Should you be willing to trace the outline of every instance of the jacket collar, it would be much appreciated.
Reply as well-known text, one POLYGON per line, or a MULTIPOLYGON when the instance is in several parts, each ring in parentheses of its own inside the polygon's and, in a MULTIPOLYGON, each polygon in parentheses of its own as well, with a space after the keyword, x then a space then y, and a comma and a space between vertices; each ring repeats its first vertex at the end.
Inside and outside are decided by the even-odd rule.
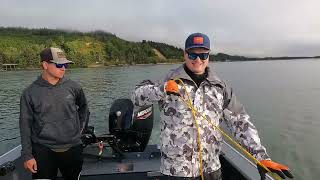
MULTIPOLYGON (((185 72, 184 67, 185 64, 183 64, 176 69, 172 70, 171 71, 170 77, 167 79, 174 79, 178 78, 185 79, 192 81, 191 77, 185 72)), ((223 84, 222 80, 213 72, 211 68, 207 67, 208 69, 208 77, 205 79, 208 81, 212 84, 217 84, 215 83, 223 84)))

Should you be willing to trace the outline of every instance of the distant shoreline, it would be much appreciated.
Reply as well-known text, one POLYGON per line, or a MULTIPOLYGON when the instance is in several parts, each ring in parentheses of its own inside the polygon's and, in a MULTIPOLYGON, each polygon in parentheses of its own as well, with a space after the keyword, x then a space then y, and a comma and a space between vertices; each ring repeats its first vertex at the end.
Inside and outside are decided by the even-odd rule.
MULTIPOLYGON (((83 32, 41 28, 35 29, 8 27, 0 27, 0 64, 19 64, 9 69, 29 70, 40 69, 39 60, 39 52, 45 47, 58 47, 65 51, 67 57, 74 61, 75 64, 70 68, 95 68, 104 67, 127 66, 143 64, 153 65, 154 64, 173 64, 183 62, 183 49, 164 43, 143 40, 140 42, 133 42, 122 39, 111 33, 102 31, 83 32)), ((306 57, 299 56, 295 57, 284 56, 280 57, 249 57, 238 55, 230 55, 222 52, 214 54, 210 54, 209 59, 212 62, 254 61, 279 60, 294 60, 314 58, 320 58, 320 56, 306 57)), ((0 69, 7 70, 7 66, 3 67, 1 65, 0 69)))
MULTIPOLYGON (((160 63, 152 63, 134 64, 113 64, 109 65, 97 64, 91 64, 86 67, 73 67, 69 69, 82 68, 99 68, 116 67, 120 67, 135 66, 139 66, 156 65, 165 65, 178 64, 182 64, 183 62, 176 61, 171 63, 170 62, 160 63)), ((5 72, 20 71, 27 70, 25 71, 40 70, 42 69, 39 67, 31 67, 19 68, 19 67, 15 69, 17 70, 7 70, 0 69, 0 72, 5 72)))
MULTIPOLYGON (((133 64, 112 64, 108 65, 98 64, 91 64, 86 67, 73 67, 70 69, 79 68, 98 68, 117 67, 136 66, 158 65, 162 65, 181 64, 185 62, 183 61, 179 61, 175 60, 174 62, 169 62, 155 63, 151 63, 133 64)), ((261 58, 255 59, 237 60, 211 60, 208 62, 240 62, 259 61, 270 61, 289 60, 295 60, 293 61, 308 59, 313 59, 320 60, 320 57, 308 57, 304 58, 290 58, 278 59, 274 58, 270 59, 261 58)), ((41 68, 39 67, 31 67, 19 68, 19 67, 15 70, 8 70, 8 72, 13 71, 17 71, 28 70, 32 71, 33 70, 41 70, 41 68)), ((0 69, 0 72, 7 72, 6 70, 0 69)))
POLYGON ((256 61, 282 61, 291 60, 295 61, 300 60, 313 59, 317 60, 320 59, 320 57, 314 57, 310 58, 311 57, 307 58, 296 58, 280 59, 262 59, 264 58, 260 59, 254 59, 238 60, 212 60, 209 62, 241 62, 256 61))
POLYGON ((320 58, 320 56, 316 56, 302 57, 290 57, 286 56, 278 57, 250 57, 234 55, 230 55, 222 53, 219 53, 215 55, 210 55, 210 60, 217 61, 227 62, 238 61, 259 61, 276 60, 291 60, 308 59, 316 59, 320 58))

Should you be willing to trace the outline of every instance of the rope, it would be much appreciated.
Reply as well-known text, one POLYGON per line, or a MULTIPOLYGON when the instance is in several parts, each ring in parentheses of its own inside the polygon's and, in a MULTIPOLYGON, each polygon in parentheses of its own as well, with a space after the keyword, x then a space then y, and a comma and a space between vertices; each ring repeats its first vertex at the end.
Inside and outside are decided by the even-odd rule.
MULTIPOLYGON (((191 108, 193 116, 197 130, 197 144, 199 148, 199 153, 200 167, 200 171, 201 179, 204 180, 203 167, 202 149, 201 138, 200 134, 200 130, 199 125, 196 119, 196 115, 197 111, 193 108, 192 110, 191 108)), ((180 93, 179 91, 180 96, 179 96, 189 107, 192 106, 192 102, 189 94, 187 91, 186 87, 181 79, 179 79, 182 84, 183 84, 183 88, 184 88, 187 94, 188 98, 188 102, 187 102, 183 99, 181 94, 180 93)))

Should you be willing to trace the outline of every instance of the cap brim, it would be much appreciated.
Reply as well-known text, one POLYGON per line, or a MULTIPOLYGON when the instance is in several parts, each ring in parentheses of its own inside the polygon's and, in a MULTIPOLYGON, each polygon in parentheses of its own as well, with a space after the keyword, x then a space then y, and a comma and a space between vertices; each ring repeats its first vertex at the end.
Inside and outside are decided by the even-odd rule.
POLYGON ((193 45, 195 46, 191 46, 185 49, 185 50, 189 50, 195 48, 203 48, 209 50, 211 49, 207 47, 202 45, 193 45))
POLYGON ((49 61, 57 64, 74 64, 74 62, 66 59, 62 59, 58 60, 53 60, 49 61))

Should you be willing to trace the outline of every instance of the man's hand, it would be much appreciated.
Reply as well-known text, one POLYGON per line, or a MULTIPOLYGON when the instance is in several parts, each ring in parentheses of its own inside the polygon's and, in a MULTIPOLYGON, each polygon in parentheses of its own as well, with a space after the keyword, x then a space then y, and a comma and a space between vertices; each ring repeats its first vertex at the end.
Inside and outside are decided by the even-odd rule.
MULTIPOLYGON (((281 164, 279 164, 270 160, 263 160, 259 162, 264 165, 266 167, 272 172, 277 174, 283 179, 287 178, 285 177, 293 178, 293 176, 288 167, 281 164)), ((266 176, 267 175, 265 175, 267 171, 261 166, 260 167, 259 163, 257 167, 261 177, 261 180, 265 180, 266 176)))
POLYGON ((24 168, 29 170, 33 173, 37 173, 37 164, 35 159, 34 158, 29 160, 28 160, 24 162, 24 168))
POLYGON ((179 96, 180 95, 179 92, 178 84, 173 80, 169 80, 166 85, 165 90, 168 95, 172 94, 175 95, 179 96))

